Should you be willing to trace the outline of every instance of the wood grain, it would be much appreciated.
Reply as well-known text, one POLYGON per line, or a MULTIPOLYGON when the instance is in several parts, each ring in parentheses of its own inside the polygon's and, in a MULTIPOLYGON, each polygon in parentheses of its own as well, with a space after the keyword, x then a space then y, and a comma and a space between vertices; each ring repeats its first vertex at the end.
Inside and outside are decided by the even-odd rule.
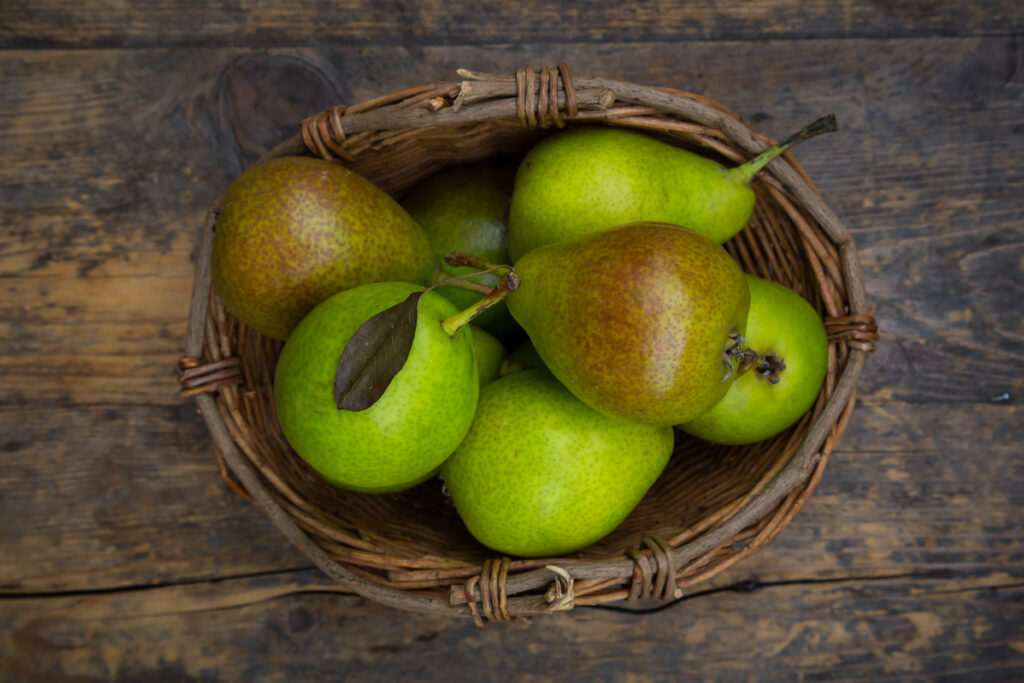
POLYGON ((491 43, 652 41, 816 39, 862 37, 1005 35, 1021 30, 1024 20, 1014 0, 998 0, 967 4, 949 0, 927 3, 842 0, 838 2, 773 0, 682 3, 663 0, 624 4, 586 0, 558 3, 496 0, 445 2, 346 0, 296 0, 284 8, 272 3, 215 1, 198 5, 171 0, 159 0, 140 6, 106 1, 71 4, 47 0, 7 3, 0 29, 0 46, 11 48, 46 47, 164 46, 281 45, 312 43, 345 43, 361 45, 485 45, 491 43))
POLYGON ((309 566, 263 516, 227 488, 220 479, 204 425, 189 405, 158 407, 112 405, 56 409, 0 411, 1 450, 4 466, 0 470, 0 529, 0 594, 102 589, 227 576, 309 566))
POLYGON ((638 615, 582 608, 570 614, 541 617, 531 623, 493 624, 481 633, 469 621, 398 612, 337 592, 315 572, 301 573, 87 596, 0 600, 0 672, 19 680, 64 680, 71 674, 86 680, 332 680, 343 678, 383 680, 673 680, 693 674, 712 680, 755 677, 759 680, 815 679, 872 680, 948 677, 978 680, 1012 680, 1024 674, 1024 583, 1003 576, 953 581, 928 579, 745 585, 697 596, 657 613, 638 615))

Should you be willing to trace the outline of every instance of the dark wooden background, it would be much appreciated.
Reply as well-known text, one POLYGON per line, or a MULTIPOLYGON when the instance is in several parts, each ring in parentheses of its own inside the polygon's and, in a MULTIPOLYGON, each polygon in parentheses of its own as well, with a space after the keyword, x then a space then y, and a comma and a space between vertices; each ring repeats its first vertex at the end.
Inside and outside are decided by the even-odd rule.
POLYGON ((359 0, 83 2, 0 0, 0 577, 0 676, 9 681, 143 681, 399 679, 456 680, 891 679, 1024 680, 1024 428, 1018 406, 1024 387, 1024 12, 1020 0, 904 1, 547 2, 359 0), (669 609, 642 616, 591 608, 477 632, 470 622, 396 612, 340 592, 219 479, 208 433, 191 403, 179 399, 173 369, 182 347, 198 226, 203 212, 235 175, 303 117, 335 103, 354 103, 404 87, 453 77, 457 66, 498 71, 565 60, 579 73, 700 91, 732 107, 767 134, 779 138, 824 112, 835 111, 842 131, 810 142, 796 153, 857 240, 884 341, 868 362, 852 422, 813 499, 773 545, 669 609))

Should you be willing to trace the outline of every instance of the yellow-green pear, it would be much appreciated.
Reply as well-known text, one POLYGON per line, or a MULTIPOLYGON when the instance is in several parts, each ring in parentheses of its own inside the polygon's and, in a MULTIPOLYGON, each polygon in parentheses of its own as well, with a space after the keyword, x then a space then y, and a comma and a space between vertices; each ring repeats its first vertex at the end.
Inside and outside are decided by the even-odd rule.
POLYGON ((774 158, 802 140, 835 129, 835 118, 830 116, 821 119, 739 167, 727 168, 711 159, 636 131, 593 125, 575 127, 549 137, 532 148, 518 167, 510 212, 508 238, 509 254, 514 262, 538 246, 574 239, 589 233, 632 222, 662 222, 685 226, 721 244, 737 233, 748 223, 756 198, 750 184, 755 174, 774 158))
POLYGON ((751 443, 774 436, 799 420, 814 403, 826 376, 828 364, 828 341, 826 329, 819 314, 806 299, 786 286, 747 274, 751 300, 744 344, 753 352, 749 359, 741 359, 737 367, 737 377, 724 397, 708 411, 680 427, 686 432, 712 442, 734 445, 751 443))
POLYGON ((441 476, 460 516, 476 540, 498 552, 518 556, 553 556, 573 552, 599 540, 617 527, 626 518, 662 472, 673 450, 673 430, 668 427, 655 427, 607 416, 582 404, 545 370, 524 370, 498 379, 482 388, 475 418, 467 436, 441 468, 441 476))
MULTIPOLYGON (((470 427, 475 411, 479 389, 473 339, 462 314, 442 295, 410 283, 382 282, 351 288, 326 299, 301 321, 284 346, 275 371, 274 395, 279 423, 288 442, 301 457, 329 483, 365 493, 384 493, 405 489, 427 479, 456 448, 470 427), (400 366, 396 373, 384 375, 377 373, 357 386, 375 395, 373 399, 361 398, 361 405, 341 405, 337 387, 340 368, 347 353, 354 351, 352 341, 370 321, 421 294, 405 323, 378 325, 380 348, 389 353, 401 336, 408 344, 407 355, 397 355, 400 366)), ((374 365, 382 356, 354 356, 356 373, 374 365)))

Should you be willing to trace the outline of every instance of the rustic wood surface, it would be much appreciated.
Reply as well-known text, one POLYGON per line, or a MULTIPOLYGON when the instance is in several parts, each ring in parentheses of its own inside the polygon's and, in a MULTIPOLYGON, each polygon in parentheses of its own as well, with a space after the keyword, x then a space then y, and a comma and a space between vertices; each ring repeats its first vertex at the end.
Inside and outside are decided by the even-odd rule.
POLYGON ((0 6, 0 430, 0 678, 13 681, 352 680, 468 680, 885 679, 1024 680, 1024 423, 1018 410, 1024 379, 1024 11, 1016 0, 932 3, 739 1, 721 3, 349 2, 74 3, 10 1, 0 6), (770 547, 661 611, 642 615, 590 608, 478 631, 468 622, 400 613, 342 593, 219 479, 208 434, 192 403, 178 398, 174 367, 183 342, 197 233, 204 210, 233 177, 310 113, 421 83, 451 79, 459 66, 495 72, 565 60, 576 72, 702 92, 732 107, 767 134, 780 138, 823 112, 835 111, 842 130, 801 147, 796 154, 857 241, 883 339, 867 365, 852 422, 810 503, 770 547))

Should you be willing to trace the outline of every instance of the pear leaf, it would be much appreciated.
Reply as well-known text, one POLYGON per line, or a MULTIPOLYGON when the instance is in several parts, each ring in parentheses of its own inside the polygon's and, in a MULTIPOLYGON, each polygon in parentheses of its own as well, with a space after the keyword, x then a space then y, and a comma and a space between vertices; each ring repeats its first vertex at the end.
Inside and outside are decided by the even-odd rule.
POLYGON ((338 410, 361 411, 373 406, 387 389, 393 379, 403 367, 407 359, 415 336, 419 301, 424 292, 414 292, 404 300, 367 319, 355 332, 349 340, 340 356, 334 383, 334 397, 338 410))

